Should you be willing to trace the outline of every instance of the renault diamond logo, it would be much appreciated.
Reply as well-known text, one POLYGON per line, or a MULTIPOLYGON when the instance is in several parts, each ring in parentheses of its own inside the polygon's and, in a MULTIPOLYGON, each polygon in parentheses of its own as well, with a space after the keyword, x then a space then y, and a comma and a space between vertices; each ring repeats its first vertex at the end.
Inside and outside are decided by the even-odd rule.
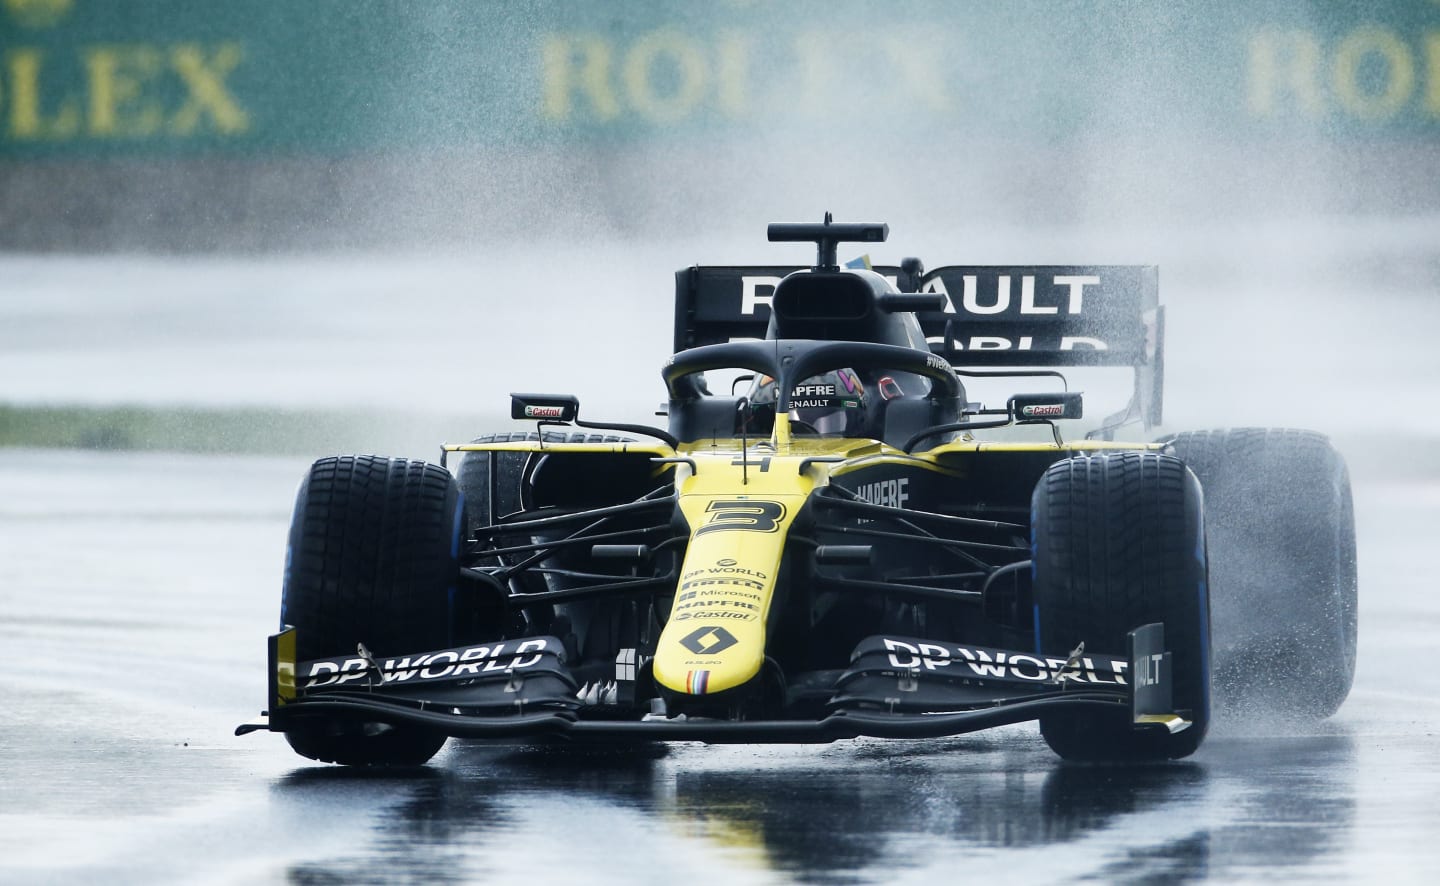
POLYGON ((679 641, 683 646, 695 654, 706 655, 714 655, 736 644, 738 640, 722 627, 702 627, 688 635, 679 641))

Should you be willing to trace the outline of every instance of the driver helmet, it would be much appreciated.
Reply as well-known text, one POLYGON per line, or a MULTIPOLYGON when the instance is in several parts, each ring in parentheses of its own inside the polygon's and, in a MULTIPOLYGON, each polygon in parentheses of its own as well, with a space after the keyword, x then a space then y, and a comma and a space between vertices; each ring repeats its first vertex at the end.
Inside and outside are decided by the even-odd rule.
MULTIPOLYGON (((852 369, 838 369, 805 380, 792 388, 790 400, 790 415, 795 433, 816 434, 828 437, 852 437, 863 436, 867 415, 866 391, 857 374, 852 369)), ((761 376, 750 398, 752 411, 773 413, 777 394, 777 386, 773 378, 761 376)))

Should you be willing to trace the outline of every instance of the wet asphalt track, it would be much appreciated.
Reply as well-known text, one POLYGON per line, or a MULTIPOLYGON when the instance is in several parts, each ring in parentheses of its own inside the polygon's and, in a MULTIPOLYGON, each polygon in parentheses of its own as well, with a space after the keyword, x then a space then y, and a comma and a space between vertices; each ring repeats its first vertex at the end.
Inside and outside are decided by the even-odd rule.
POLYGON ((1440 515, 1440 480, 1360 478, 1356 488, 1362 586, 1359 670, 1355 690, 1337 718, 1309 728, 1257 722, 1222 724, 1194 759, 1131 771, 1062 766, 1025 725, 953 740, 766 748, 677 746, 661 757, 452 743, 428 769, 381 775, 307 764, 272 734, 234 738, 232 728, 263 706, 263 642, 274 623, 289 502, 305 463, 284 459, 0 450, 0 691, 7 722, 0 731, 0 882, 259 882, 712 883, 867 882, 1256 881, 1427 882, 1440 862, 1440 702, 1435 689, 1434 638, 1440 627, 1440 599, 1416 553, 1431 550, 1440 515))

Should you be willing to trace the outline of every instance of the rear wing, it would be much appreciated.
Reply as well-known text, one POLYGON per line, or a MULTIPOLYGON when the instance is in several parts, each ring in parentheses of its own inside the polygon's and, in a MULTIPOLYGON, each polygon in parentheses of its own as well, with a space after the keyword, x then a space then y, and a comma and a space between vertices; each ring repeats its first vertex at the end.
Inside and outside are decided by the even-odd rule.
MULTIPOLYGON (((1158 268, 1154 266, 946 266, 922 274, 908 273, 909 261, 905 269, 880 265, 872 269, 891 280, 901 292, 944 293, 947 303, 944 310, 916 314, 930 349, 959 369, 1005 367, 1106 366, 1135 368, 1135 395, 1125 413, 1111 418, 1123 421, 1142 420, 1147 427, 1161 423, 1163 381, 1163 310, 1158 301, 1158 268)), ((805 268, 798 266, 693 266, 676 273, 675 350, 739 339, 764 339, 770 316, 769 302, 776 285, 788 274, 805 268)))

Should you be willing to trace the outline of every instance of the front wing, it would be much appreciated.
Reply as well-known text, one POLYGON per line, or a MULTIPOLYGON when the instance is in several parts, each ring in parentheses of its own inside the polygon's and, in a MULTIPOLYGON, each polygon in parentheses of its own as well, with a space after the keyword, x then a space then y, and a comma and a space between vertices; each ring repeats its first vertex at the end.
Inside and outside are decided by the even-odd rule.
POLYGON ((620 651, 613 682, 579 685, 567 669, 563 645, 553 637, 525 638, 379 660, 361 646, 355 657, 296 662, 294 629, 271 636, 268 722, 238 726, 237 735, 259 730, 284 732, 297 723, 327 719, 422 726, 458 738, 491 739, 557 738, 614 742, 695 741, 713 743, 824 743, 863 736, 915 739, 955 735, 1036 719, 1048 712, 1083 706, 1126 710, 1135 728, 1180 731, 1192 725, 1184 714, 1171 709, 1171 655, 1163 650, 1163 625, 1153 623, 1130 632, 1127 658, 1085 654, 1081 648, 1062 660, 1020 652, 885 636, 867 638, 855 649, 848 670, 799 675, 805 691, 829 696, 816 715, 781 719, 728 719, 642 714, 635 704, 637 682, 645 673, 645 662, 631 650, 620 651))

